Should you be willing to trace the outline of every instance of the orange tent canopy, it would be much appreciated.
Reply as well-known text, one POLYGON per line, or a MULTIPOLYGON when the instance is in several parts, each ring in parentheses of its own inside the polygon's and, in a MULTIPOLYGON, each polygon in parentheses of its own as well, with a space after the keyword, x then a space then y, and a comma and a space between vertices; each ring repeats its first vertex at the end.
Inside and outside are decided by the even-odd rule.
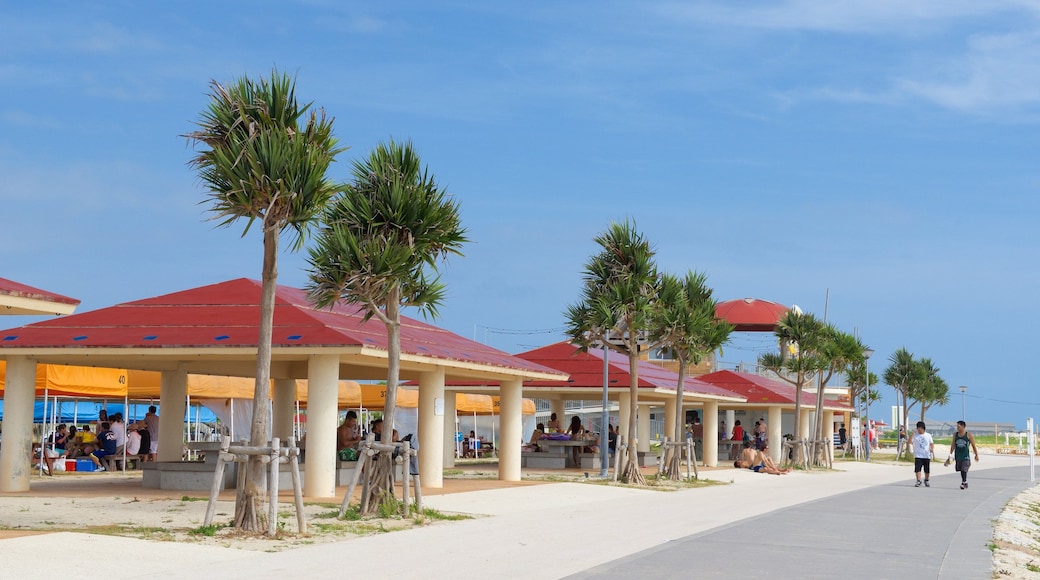
MULTIPOLYGON (((41 364, 37 366, 36 385, 36 397, 43 397, 45 390, 49 396, 89 396, 101 398, 123 398, 127 392, 127 370, 117 369, 41 364)), ((4 394, 6 376, 6 361, 0 360, 0 397, 4 394)))
MULTIPOLYGON (((41 364, 37 366, 36 395, 42 398, 45 387, 49 396, 72 396, 106 398, 159 399, 161 384, 161 372, 60 365, 41 364)), ((252 399, 256 381, 251 378, 189 374, 187 380, 187 395, 194 399, 252 399)), ((348 380, 340 380, 339 384, 338 407, 343 408, 364 408, 378 410, 385 407, 387 387, 382 384, 362 384, 348 380)), ((456 393, 456 409, 458 413, 500 414, 500 397, 491 395, 456 393)), ((397 404, 403 408, 418 408, 418 390, 398 387, 397 404)), ((306 380, 297 380, 296 399, 306 404, 308 384, 306 380)), ((522 413, 530 416, 535 413, 535 403, 529 399, 523 399, 522 413)), ((7 362, 0 360, 0 397, 3 393, 7 362)))

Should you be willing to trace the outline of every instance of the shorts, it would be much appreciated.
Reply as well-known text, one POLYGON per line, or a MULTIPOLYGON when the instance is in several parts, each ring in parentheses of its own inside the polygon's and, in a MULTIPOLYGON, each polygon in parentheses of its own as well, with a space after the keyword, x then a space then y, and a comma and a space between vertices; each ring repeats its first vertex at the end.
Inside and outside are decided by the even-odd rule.
POLYGON ((114 455, 109 453, 102 449, 98 449, 91 453, 91 455, 92 455, 98 459, 100 459, 104 457, 110 455, 114 455))
POLYGON ((158 441, 153 439, 150 443, 149 453, 152 454, 156 454, 158 450, 158 441))
POLYGON ((953 463, 955 463, 955 471, 962 472, 966 472, 970 469, 971 463, 970 459, 967 460, 957 460, 953 463))
POLYGON ((751 469, 756 473, 761 471, 765 468, 764 464, 758 464, 760 465, 753 466, 751 469))
POLYGON ((918 473, 922 471, 922 467, 925 474, 930 474, 930 458, 919 458, 915 457, 915 473, 918 473))

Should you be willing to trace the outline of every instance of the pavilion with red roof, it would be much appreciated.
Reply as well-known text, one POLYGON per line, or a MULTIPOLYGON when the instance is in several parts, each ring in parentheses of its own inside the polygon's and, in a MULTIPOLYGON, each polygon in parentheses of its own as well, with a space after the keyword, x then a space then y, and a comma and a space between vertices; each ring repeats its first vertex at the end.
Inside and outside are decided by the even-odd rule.
MULTIPOLYGON (((580 348, 566 340, 515 355, 540 366, 551 368, 570 377, 551 380, 526 380, 523 386, 524 396, 551 400, 552 412, 563 418, 567 400, 602 401, 604 378, 603 351, 597 348, 583 353, 580 348)), ((671 437, 675 427, 676 388, 679 374, 641 359, 638 364, 639 403, 648 412, 640 412, 637 417, 639 433, 650 433, 649 406, 665 407, 665 432, 671 437)), ((619 427, 626 438, 630 411, 630 369, 628 357, 612 351, 608 357, 608 399, 619 402, 619 427)), ((684 407, 702 408, 705 416, 717 416, 718 403, 740 403, 745 399, 726 390, 691 377, 686 377, 684 383, 684 407)), ((474 392, 497 388, 493 384, 453 383, 448 386, 474 392)), ((717 445, 712 446, 713 441, 706 441, 704 455, 706 465, 713 465, 717 445)), ((637 438, 639 451, 649 452, 650 448, 650 436, 637 438)))
MULTIPOLYGON (((0 331, 0 358, 7 361, 4 444, 0 451, 0 491, 27 491, 36 363, 61 364, 161 371, 159 461, 180 461, 187 374, 199 374, 254 377, 262 284, 256 280, 238 279, 0 331)), ((271 371, 274 418, 273 436, 285 439, 291 435, 295 379, 309 379, 308 431, 304 494, 313 497, 334 497, 338 383, 340 379, 373 380, 386 379, 387 341, 385 326, 375 318, 365 321, 363 311, 356 306, 339 304, 322 311, 311 306, 303 290, 281 286, 276 291, 271 371)), ((503 352, 417 320, 401 318, 401 379, 419 381, 419 442, 444 442, 447 414, 442 412, 446 381, 496 381, 501 399, 501 433, 504 440, 521 441, 522 382, 526 380, 566 380, 564 373, 503 352)), ((429 444, 419 446, 424 486, 441 487, 445 445, 429 444)), ((499 479, 520 480, 520 446, 503 446, 500 452, 499 479)))
POLYGON ((80 303, 77 299, 46 291, 6 279, 0 277, 0 315, 64 315, 71 314, 80 303))
MULTIPOLYGON (((699 376, 699 380, 716 386, 737 395, 743 396, 747 401, 739 407, 753 411, 761 411, 767 425, 767 437, 772 441, 780 441, 782 436, 781 420, 783 411, 794 412, 797 390, 795 386, 783 381, 754 374, 723 370, 699 376)), ((801 403, 803 438, 808 436, 809 426, 808 415, 815 411, 816 397, 814 392, 802 391, 801 403)), ((845 413, 852 410, 848 405, 833 399, 824 399, 824 424, 828 429, 832 429, 834 413, 845 413)), ((779 461, 780 446, 774 445, 769 449, 775 461, 779 461)), ((743 425, 744 429, 750 431, 752 425, 743 425)))
POLYGON ((776 328, 778 321, 790 310, 786 306, 770 301, 752 298, 744 298, 722 302, 716 305, 716 318, 722 319, 735 326, 735 331, 742 332, 771 332, 776 328))

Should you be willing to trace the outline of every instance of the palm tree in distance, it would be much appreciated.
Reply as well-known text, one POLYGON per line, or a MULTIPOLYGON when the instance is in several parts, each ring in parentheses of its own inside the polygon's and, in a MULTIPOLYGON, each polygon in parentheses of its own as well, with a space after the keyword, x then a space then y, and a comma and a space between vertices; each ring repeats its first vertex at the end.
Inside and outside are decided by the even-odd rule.
MULTIPOLYGON (((800 439, 802 431, 801 400, 804 387, 820 372, 824 365, 819 353, 829 327, 810 313, 803 313, 792 310, 787 312, 778 322, 775 332, 783 351, 791 351, 778 353, 766 353, 759 358, 759 364, 796 388, 794 433, 796 439, 800 439)), ((775 453, 780 447, 776 446, 775 453)))
MULTIPOLYGON (((587 261, 583 275, 584 282, 580 301, 566 310, 566 331, 572 342, 585 350, 602 344, 628 357, 630 380, 630 404, 627 430, 629 454, 626 465, 616 465, 619 479, 626 483, 645 484, 645 479, 639 469, 635 441, 632 435, 636 433, 638 402, 638 364, 640 347, 655 348, 654 344, 646 345, 652 323, 660 285, 653 249, 631 220, 624 223, 612 223, 607 231, 594 238, 601 250, 587 261)), ((638 437, 649 437, 649 433, 640 433, 638 437)))
MULTIPOLYGON (((341 150, 332 131, 332 119, 307 104, 298 103, 295 94, 295 79, 274 69, 269 77, 255 80, 243 77, 228 86, 212 81, 209 107, 202 112, 195 131, 185 135, 189 142, 204 146, 190 162, 209 192, 210 209, 221 226, 229 226, 240 219, 247 220, 243 235, 258 222, 263 235, 262 288, 255 377, 254 408, 250 434, 251 446, 267 445, 271 422, 269 403, 271 349, 279 237, 286 230, 292 234, 291 249, 298 250, 303 244, 308 229, 337 188, 325 174, 341 150)), ((265 468, 258 458, 251 458, 247 466, 248 476, 236 502, 235 525, 247 531, 258 531, 266 483, 265 468)))
MULTIPOLYGON (((392 140, 376 147, 367 158, 353 162, 353 181, 328 207, 314 247, 309 252, 310 281, 308 291, 311 301, 321 309, 342 302, 360 305, 365 309, 365 320, 375 317, 386 326, 388 341, 387 395, 383 415, 385 434, 393 431, 401 357, 401 307, 416 307, 425 317, 436 318, 438 306, 443 302, 445 288, 435 273, 438 262, 453 254, 461 255, 461 246, 468 241, 461 223, 458 205, 427 171, 410 142, 399 143, 392 140)), ((371 510, 378 509, 381 499, 393 497, 392 460, 389 453, 381 453, 375 467, 368 474, 373 501, 366 502, 371 510)))
MULTIPOLYGON (((704 357, 721 347, 727 340, 734 326, 715 317, 716 302, 712 296, 712 289, 708 287, 706 274, 689 271, 682 279, 669 274, 662 275, 657 314, 652 335, 662 337, 661 346, 668 349, 678 362, 674 442, 684 441, 684 428, 683 401, 685 377, 688 365, 700 363, 704 357)), ((676 481, 681 478, 680 453, 666 454, 665 475, 676 481)))

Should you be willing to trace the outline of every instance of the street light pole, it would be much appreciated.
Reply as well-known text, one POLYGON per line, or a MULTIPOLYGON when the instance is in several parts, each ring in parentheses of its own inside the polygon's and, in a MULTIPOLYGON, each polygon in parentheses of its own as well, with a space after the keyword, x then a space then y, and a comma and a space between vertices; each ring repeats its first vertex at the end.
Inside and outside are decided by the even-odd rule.
POLYGON ((869 366, 868 361, 874 351, 868 347, 863 350, 865 373, 865 438, 865 460, 870 462, 871 451, 869 411, 870 401, 870 385, 869 366))
POLYGON ((959 387, 959 389, 962 395, 962 421, 965 421, 965 394, 968 387, 963 385, 959 387))

